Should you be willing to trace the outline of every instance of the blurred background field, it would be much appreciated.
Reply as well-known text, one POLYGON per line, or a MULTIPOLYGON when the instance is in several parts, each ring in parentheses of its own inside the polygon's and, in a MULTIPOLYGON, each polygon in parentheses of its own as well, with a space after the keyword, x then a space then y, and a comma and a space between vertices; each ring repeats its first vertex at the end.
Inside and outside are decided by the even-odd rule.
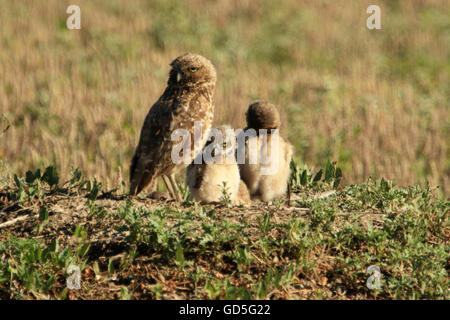
POLYGON ((60 1, 18 1, 0 0, 0 163, 1 177, 5 179, 12 173, 23 175, 27 170, 54 164, 63 177, 68 177, 71 167, 79 167, 89 176, 94 176, 112 186, 128 178, 128 167, 145 115, 164 89, 171 60, 186 52, 200 53, 212 60, 218 72, 215 124, 228 123, 236 127, 244 127, 244 113, 251 100, 265 98, 279 106, 284 122, 282 131, 296 147, 295 159, 300 166, 322 167, 328 159, 337 161, 344 174, 344 183, 360 182, 370 176, 391 179, 402 185, 428 182, 433 186, 441 185, 441 193, 448 196, 450 189, 450 123, 449 119, 450 77, 450 6, 447 0, 411 1, 296 1, 292 0, 270 1, 171 1, 163 0, 141 1, 60 1), (371 3, 381 6, 382 30, 368 30, 366 9, 371 3), (81 7, 81 30, 68 30, 66 9, 72 3, 81 7))

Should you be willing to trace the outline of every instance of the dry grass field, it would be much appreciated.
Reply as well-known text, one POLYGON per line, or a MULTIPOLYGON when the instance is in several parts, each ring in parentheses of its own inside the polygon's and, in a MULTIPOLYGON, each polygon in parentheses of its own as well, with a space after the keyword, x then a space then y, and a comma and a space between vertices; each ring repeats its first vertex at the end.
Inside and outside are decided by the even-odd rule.
POLYGON ((0 1, 0 299, 449 299, 450 243, 450 107, 450 6, 447 0, 388 1, 307 0, 255 1, 81 0, 0 1), (166 86, 170 61, 187 51, 207 56, 217 68, 215 123, 243 127, 247 106, 254 100, 264 98, 280 107, 283 132, 295 147, 295 163, 291 163, 291 202, 281 198, 270 203, 253 201, 249 207, 233 206, 226 199, 215 205, 202 205, 191 199, 179 176, 183 200, 180 204, 168 199, 150 199, 145 192, 134 198, 128 197, 128 168, 145 115, 166 86), (366 29, 367 8, 371 3, 381 6, 381 30, 366 29), (81 7, 81 30, 66 29, 67 7, 73 3, 81 7), (81 286, 78 290, 68 288, 69 267, 75 265, 80 269, 81 286), (368 288, 368 266, 380 267, 380 287, 368 288))
POLYGON ((278 105, 283 113, 283 131, 295 145, 297 163, 311 167, 323 166, 328 159, 337 161, 344 172, 344 183, 362 182, 369 176, 394 180, 401 185, 429 182, 433 186, 441 185, 441 193, 448 195, 450 188, 449 123, 450 25, 448 1, 444 0, 416 1, 378 1, 381 8, 382 30, 367 30, 366 25, 368 1, 205 1, 199 0, 186 2, 161 0, 124 2, 118 1, 2 1, 0 13, 0 111, 3 128, 10 127, 0 138, 1 177, 53 164, 66 178, 72 166, 80 168, 89 176, 95 176, 112 186, 127 178, 129 163, 145 114, 164 89, 171 59, 185 52, 197 52, 211 59, 219 72, 216 95, 216 124, 229 123, 236 127, 244 126, 244 113, 251 100, 265 98, 278 105), (69 4, 78 4, 81 9, 81 30, 67 30, 65 23, 68 16, 65 11, 69 4))

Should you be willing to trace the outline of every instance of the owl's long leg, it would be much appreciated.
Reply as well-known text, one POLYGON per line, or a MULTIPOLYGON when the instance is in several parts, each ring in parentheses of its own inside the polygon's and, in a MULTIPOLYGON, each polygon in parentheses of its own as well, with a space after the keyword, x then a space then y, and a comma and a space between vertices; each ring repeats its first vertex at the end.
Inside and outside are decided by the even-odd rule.
POLYGON ((175 174, 173 173, 169 175, 169 179, 172 186, 175 197, 177 202, 182 202, 180 194, 178 188, 177 183, 176 185, 175 174))
POLYGON ((157 191, 157 179, 153 179, 153 180, 149 188, 149 192, 151 193, 155 191, 157 191))
POLYGON ((176 199, 171 185, 169 177, 165 175, 162 176, 164 182, 166 186, 166 188, 170 195, 173 199, 176 199))
POLYGON ((287 187, 287 200, 288 206, 291 206, 291 186, 289 181, 288 180, 287 187))

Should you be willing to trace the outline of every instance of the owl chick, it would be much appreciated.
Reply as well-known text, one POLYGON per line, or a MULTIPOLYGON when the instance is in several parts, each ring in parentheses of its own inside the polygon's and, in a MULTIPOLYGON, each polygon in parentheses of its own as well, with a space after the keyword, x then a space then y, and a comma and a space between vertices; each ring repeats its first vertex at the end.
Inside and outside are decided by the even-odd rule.
POLYGON ((280 117, 276 107, 264 100, 253 102, 249 107, 246 114, 247 126, 241 134, 244 135, 245 147, 245 161, 240 162, 239 166, 241 177, 246 184, 252 197, 259 198, 266 202, 282 196, 286 194, 288 190, 288 182, 290 171, 290 162, 292 158, 293 150, 293 146, 284 138, 279 135, 280 117), (260 129, 267 129, 267 132, 260 131, 260 129))
POLYGON ((207 143, 203 152, 187 167, 186 176, 186 183, 190 190, 192 196, 196 201, 208 203, 221 201, 224 197, 224 189, 227 193, 230 201, 234 204, 248 204, 249 199, 246 198, 246 186, 241 181, 238 167, 235 156, 236 146, 236 137, 233 129, 228 126, 223 126, 211 130, 211 138, 207 143))
POLYGON ((238 193, 234 204, 247 206, 251 205, 251 199, 249 191, 245 182, 241 179, 239 184, 238 193))
POLYGON ((165 91, 155 104, 151 108, 146 117, 140 134, 140 138, 131 162, 130 171, 130 195, 136 195, 149 185, 153 183, 158 176, 162 176, 169 192, 179 201, 181 200, 175 178, 175 173, 179 170, 186 167, 191 161, 202 149, 205 143, 212 124, 214 111, 213 102, 213 93, 216 81, 216 70, 209 60, 199 55, 188 53, 178 57, 170 64, 171 68, 165 91), (187 159, 181 162, 172 160, 172 150, 178 142, 172 140, 172 135, 175 131, 187 133, 191 148, 181 156, 187 159), (194 122, 200 126, 199 134, 194 135, 194 122), (194 140, 194 136, 200 136, 200 138, 194 140))

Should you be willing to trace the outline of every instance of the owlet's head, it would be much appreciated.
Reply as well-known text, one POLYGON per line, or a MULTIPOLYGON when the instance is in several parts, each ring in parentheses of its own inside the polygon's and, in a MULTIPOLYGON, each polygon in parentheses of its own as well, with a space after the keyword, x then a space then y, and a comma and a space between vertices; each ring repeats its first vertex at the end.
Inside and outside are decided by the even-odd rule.
POLYGON ((261 129, 276 129, 280 128, 280 116, 278 111, 276 107, 272 104, 267 101, 263 100, 259 100, 253 102, 248 108, 247 113, 246 111, 247 128, 251 128, 256 130, 261 129))
POLYGON ((210 61, 204 57, 200 55, 189 53, 183 55, 178 57, 170 64, 172 68, 169 75, 168 85, 174 85, 190 87, 194 87, 202 85, 210 85, 214 86, 216 81, 216 72, 214 67, 210 61))
MULTIPOLYGON (((209 156, 222 158, 229 159, 226 163, 234 163, 235 159, 236 146, 236 142, 237 144, 235 130, 228 125, 223 125, 217 128, 213 128, 210 130, 208 139, 205 145, 204 156, 209 156)), ((207 164, 210 160, 205 159, 207 164)))

